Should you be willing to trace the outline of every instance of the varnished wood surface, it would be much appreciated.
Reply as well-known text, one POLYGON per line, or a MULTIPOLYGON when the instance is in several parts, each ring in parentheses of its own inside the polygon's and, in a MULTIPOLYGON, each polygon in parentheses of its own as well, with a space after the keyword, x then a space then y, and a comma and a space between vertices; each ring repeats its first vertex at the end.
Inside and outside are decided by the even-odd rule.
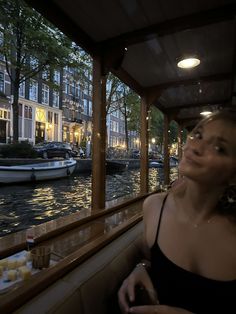
MULTIPOLYGON (((146 197, 144 195, 128 201, 119 204, 113 203, 111 208, 106 209, 97 211, 93 211, 85 209, 77 212, 73 214, 53 220, 47 222, 36 226, 30 229, 35 237, 35 243, 38 244, 55 236, 63 234, 65 232, 105 215, 111 215, 116 212, 120 210, 124 210, 128 208, 132 208, 141 200, 146 197)), ((0 238, 0 259, 8 256, 19 251, 27 248, 26 239, 26 230, 23 230, 0 238)), ((106 226, 107 230, 110 227, 106 226)))
MULTIPOLYGON (((63 228, 61 220, 58 224, 62 229, 55 229, 52 233, 53 237, 46 233, 38 234, 38 245, 46 245, 51 247, 52 251, 63 257, 55 259, 58 263, 32 276, 30 280, 16 284, 15 288, 11 289, 7 293, 0 295, 0 312, 5 314, 10 313, 46 288, 47 287, 83 262, 98 251, 138 222, 142 219, 142 206, 143 198, 141 197, 134 202, 129 202, 125 205, 120 205, 114 208, 97 213, 90 222, 85 216, 85 220, 81 219, 82 222, 75 224, 76 219, 71 217, 70 223, 68 223, 69 217, 63 228), (64 229, 64 232, 59 232, 64 229)), ((18 246, 22 245, 23 241, 24 235, 20 233, 19 238, 18 246)), ((5 252, 10 251, 10 247, 7 248, 8 241, 5 244, 5 252)), ((4 237, 0 242, 4 242, 4 237)), ((14 248, 18 247, 15 245, 14 248)))

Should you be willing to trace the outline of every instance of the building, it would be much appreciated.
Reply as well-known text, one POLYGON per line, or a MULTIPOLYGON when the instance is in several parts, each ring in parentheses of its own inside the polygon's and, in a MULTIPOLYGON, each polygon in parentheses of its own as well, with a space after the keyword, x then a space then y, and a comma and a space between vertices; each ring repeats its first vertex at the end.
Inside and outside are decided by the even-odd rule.
MULTIPOLYGON (((86 155, 90 157, 91 151, 92 125, 92 76, 87 72, 82 82, 77 73, 76 69, 65 67, 62 71, 56 70, 53 73, 53 87, 48 82, 49 73, 45 72, 40 73, 35 77, 25 81, 20 85, 19 94, 19 141, 27 141, 32 144, 35 144, 46 141, 62 141, 69 142, 75 148, 81 145, 86 151, 86 155)), ((13 99, 11 92, 11 82, 9 77, 5 68, 5 60, 0 61, 0 143, 12 143, 13 130, 12 126, 13 116, 11 105, 13 99)), ((125 148, 125 136, 124 117, 119 110, 113 110, 107 117, 108 147, 115 147, 119 146, 125 148)))
POLYGON ((9 77, 1 61, 0 62, 0 143, 5 143, 9 141, 10 135, 10 127, 11 115, 10 96, 10 92, 11 86, 9 77))

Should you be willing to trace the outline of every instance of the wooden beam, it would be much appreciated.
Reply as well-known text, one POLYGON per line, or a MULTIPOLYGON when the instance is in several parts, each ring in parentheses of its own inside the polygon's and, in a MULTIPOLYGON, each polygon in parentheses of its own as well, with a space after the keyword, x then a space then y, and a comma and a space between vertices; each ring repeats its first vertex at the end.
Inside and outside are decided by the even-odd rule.
POLYGON ((93 125, 92 140, 93 144, 92 153, 92 210, 100 210, 105 208, 105 163, 106 141, 106 76, 102 76, 102 70, 103 66, 101 57, 96 56, 93 60, 93 125))
POLYGON ((148 120, 149 116, 148 111, 149 108, 146 97, 141 97, 141 114, 140 118, 141 126, 141 133, 140 137, 141 147, 140 168, 140 190, 141 194, 146 194, 148 191, 148 160, 148 120))
POLYGON ((207 82, 214 82, 227 80, 231 80, 233 77, 233 76, 232 72, 228 72, 226 73, 220 73, 212 75, 198 77, 190 79, 187 79, 175 81, 171 81, 166 83, 160 84, 153 86, 148 87, 147 89, 153 90, 154 89, 160 90, 164 90, 168 88, 176 87, 181 86, 196 85, 200 83, 207 82))
POLYGON ((105 69, 105 72, 108 72, 112 70, 110 69, 119 70, 121 67, 125 56, 126 50, 122 47, 117 47, 114 49, 112 48, 103 50, 103 52, 102 54, 104 59, 103 61, 105 69))
POLYGON ((179 123, 178 124, 178 148, 177 146, 178 152, 178 160, 180 161, 182 157, 182 153, 183 139, 183 125, 179 123))
MULTIPOLYGON (((233 58, 233 62, 232 66, 233 72, 232 74, 233 76, 231 84, 231 102, 233 102, 233 97, 235 96, 236 92, 236 85, 235 87, 236 81, 236 37, 234 40, 233 58)), ((236 18, 234 21, 234 28, 236 31, 236 18)))
POLYGON ((111 73, 112 73, 128 86, 140 96, 144 95, 144 88, 139 84, 138 83, 132 76, 130 76, 128 72, 126 72, 122 67, 118 69, 111 69, 111 73))
POLYGON ((124 48, 130 45, 149 40, 158 36, 163 36, 176 33, 187 29, 191 29, 200 27, 216 23, 227 20, 235 19, 236 7, 236 3, 232 3, 221 6, 217 8, 202 11, 181 17, 148 26, 148 27, 123 34, 112 39, 100 42, 97 46, 112 46, 123 45, 124 48))
POLYGON ((165 112, 169 113, 169 114, 178 112, 182 109, 189 109, 211 106, 215 106, 219 105, 219 106, 223 104, 228 105, 226 104, 230 105, 231 101, 231 97, 230 99, 226 99, 217 101, 218 102, 213 101, 205 103, 193 103, 181 105, 167 107, 165 108, 165 112))
POLYGON ((169 185, 170 181, 170 172, 169 155, 169 131, 168 133, 169 127, 169 119, 168 115, 165 114, 164 117, 164 128, 163 133, 164 139, 164 184, 165 186, 169 185))

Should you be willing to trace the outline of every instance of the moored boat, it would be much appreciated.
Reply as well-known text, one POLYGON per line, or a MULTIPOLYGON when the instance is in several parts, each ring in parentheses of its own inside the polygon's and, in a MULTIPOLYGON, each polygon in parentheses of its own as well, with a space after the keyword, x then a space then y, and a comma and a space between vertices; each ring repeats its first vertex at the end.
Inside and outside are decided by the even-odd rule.
POLYGON ((149 167, 152 168, 163 168, 163 161, 161 160, 157 160, 159 161, 153 161, 149 162, 149 167))
MULTIPOLYGON (((150 161, 149 163, 149 167, 152 168, 163 168, 164 166, 164 161, 160 159, 158 160, 150 161)), ((178 159, 176 157, 172 157, 172 155, 169 159, 170 168, 171 167, 177 167, 178 165, 178 159)))
POLYGON ((127 170, 128 166, 128 163, 127 162, 117 161, 107 160, 106 163, 106 173, 108 174, 116 172, 123 172, 123 171, 127 170))
POLYGON ((0 183, 8 183, 27 182, 31 182, 47 180, 56 179, 64 177, 71 175, 74 171, 76 167, 76 160, 72 159, 67 159, 69 160, 52 161, 32 164, 28 164, 12 166, 0 166, 0 183))

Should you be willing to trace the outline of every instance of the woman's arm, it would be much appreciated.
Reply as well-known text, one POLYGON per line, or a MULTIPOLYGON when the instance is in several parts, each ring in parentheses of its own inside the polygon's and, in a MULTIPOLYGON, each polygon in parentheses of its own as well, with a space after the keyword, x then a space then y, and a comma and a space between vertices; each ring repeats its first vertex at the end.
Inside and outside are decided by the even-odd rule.
POLYGON ((140 287, 145 290, 145 291, 148 295, 150 300, 150 303, 156 304, 157 302, 157 297, 156 292, 152 284, 151 280, 147 271, 144 266, 140 263, 134 269, 131 273, 124 281, 118 293, 118 298, 120 307, 123 313, 129 313, 130 308, 132 304, 135 304, 135 299, 136 297, 135 292, 135 288, 139 286, 140 287))
MULTIPOLYGON (((125 313, 129 313, 129 309, 132 303, 135 302, 135 288, 138 286, 142 287, 146 292, 149 296, 151 304, 157 304, 157 295, 150 278, 146 268, 141 264, 139 264, 124 281, 118 293, 118 297, 121 310, 125 313)), ((159 205, 158 205, 160 197, 159 195, 153 195, 146 198, 143 204, 143 220, 144 224, 143 241, 143 254, 146 264, 150 266, 150 241, 154 241, 155 237, 155 231, 158 220, 159 214, 159 205)))
POLYGON ((128 313, 139 314, 195 314, 193 313, 181 308, 173 307, 165 305, 156 305, 154 306, 140 306, 132 307, 130 308, 128 313))

